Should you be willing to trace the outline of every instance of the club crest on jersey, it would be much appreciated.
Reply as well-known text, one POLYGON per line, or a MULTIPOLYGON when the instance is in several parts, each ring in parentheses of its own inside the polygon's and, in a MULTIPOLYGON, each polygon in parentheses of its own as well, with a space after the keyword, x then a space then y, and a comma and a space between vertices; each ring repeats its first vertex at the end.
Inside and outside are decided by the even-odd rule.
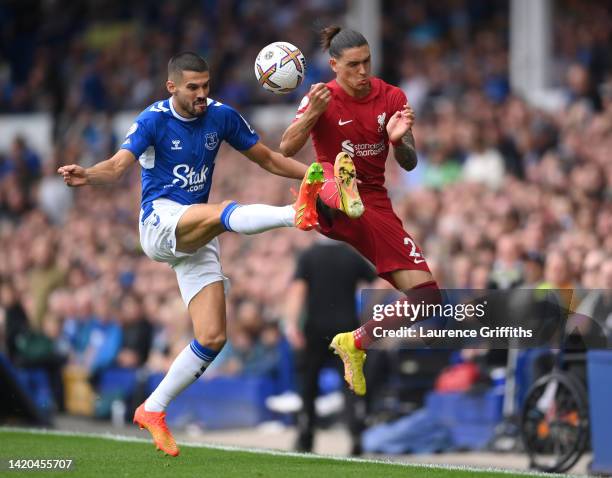
POLYGON ((383 132, 383 130, 385 126, 386 112, 384 112, 377 116, 378 127, 378 131, 379 133, 383 132))
POLYGON ((217 132, 213 132, 211 133, 206 133, 205 136, 205 147, 209 150, 214 150, 217 146, 219 142, 217 132))

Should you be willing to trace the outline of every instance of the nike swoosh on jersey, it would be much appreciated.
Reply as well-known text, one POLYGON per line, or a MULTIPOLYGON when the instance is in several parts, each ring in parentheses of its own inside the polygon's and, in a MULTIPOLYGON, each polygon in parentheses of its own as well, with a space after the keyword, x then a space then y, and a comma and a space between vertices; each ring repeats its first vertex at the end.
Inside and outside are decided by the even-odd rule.
POLYGON ((353 121, 353 120, 342 121, 341 119, 338 121, 338 125, 341 126, 342 126, 349 123, 353 121))

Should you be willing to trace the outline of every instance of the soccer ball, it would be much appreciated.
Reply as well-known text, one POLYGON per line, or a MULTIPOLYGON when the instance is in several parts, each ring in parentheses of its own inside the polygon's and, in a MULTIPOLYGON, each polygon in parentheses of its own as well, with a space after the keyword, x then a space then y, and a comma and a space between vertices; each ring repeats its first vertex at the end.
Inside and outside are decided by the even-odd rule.
POLYGON ((296 89, 302 82, 305 74, 306 64, 305 58, 300 49, 288 42, 275 42, 268 45, 261 50, 257 56, 254 67, 255 74, 259 83, 263 88, 276 94, 286 94, 296 89))

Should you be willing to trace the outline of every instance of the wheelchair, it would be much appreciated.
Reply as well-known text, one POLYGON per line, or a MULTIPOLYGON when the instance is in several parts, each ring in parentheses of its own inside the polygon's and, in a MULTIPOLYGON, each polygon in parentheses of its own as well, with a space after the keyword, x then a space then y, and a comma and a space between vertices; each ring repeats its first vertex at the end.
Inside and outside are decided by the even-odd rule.
POLYGON ((529 458, 530 467, 544 472, 562 473, 572 468, 589 447, 590 428, 589 421, 589 407, 586 383, 586 352, 569 352, 557 351, 551 353, 554 364, 551 372, 539 378, 529 389, 524 399, 520 422, 520 426, 525 450, 529 458))

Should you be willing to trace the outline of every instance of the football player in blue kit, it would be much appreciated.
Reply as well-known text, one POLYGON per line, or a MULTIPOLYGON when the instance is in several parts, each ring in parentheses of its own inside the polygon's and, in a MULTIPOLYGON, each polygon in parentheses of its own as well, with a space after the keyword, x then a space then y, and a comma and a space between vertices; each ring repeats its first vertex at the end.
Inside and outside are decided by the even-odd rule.
POLYGON ((137 160, 141 165, 142 194, 139 227, 141 244, 146 255, 157 261, 166 262, 175 270, 181 294, 192 320, 195 339, 178 355, 161 383, 135 412, 134 422, 151 433, 157 447, 172 456, 178 456, 179 450, 165 422, 165 411, 170 401, 200 376, 214 359, 226 341, 225 289, 228 281, 220 268, 218 235, 226 231, 253 234, 275 228, 295 226, 306 231, 317 225, 316 198, 323 183, 323 170, 317 162, 309 167, 271 150, 261 142, 253 129, 236 110, 208 97, 210 85, 209 69, 205 60, 196 54, 184 51, 169 60, 167 87, 171 97, 147 107, 132 124, 119 150, 114 156, 87 169, 75 164, 61 167, 58 171, 69 186, 112 184, 137 160), (257 204, 244 206, 228 200, 220 204, 207 204, 218 150, 223 140, 262 168, 276 175, 303 180, 296 204, 279 207, 257 204))

